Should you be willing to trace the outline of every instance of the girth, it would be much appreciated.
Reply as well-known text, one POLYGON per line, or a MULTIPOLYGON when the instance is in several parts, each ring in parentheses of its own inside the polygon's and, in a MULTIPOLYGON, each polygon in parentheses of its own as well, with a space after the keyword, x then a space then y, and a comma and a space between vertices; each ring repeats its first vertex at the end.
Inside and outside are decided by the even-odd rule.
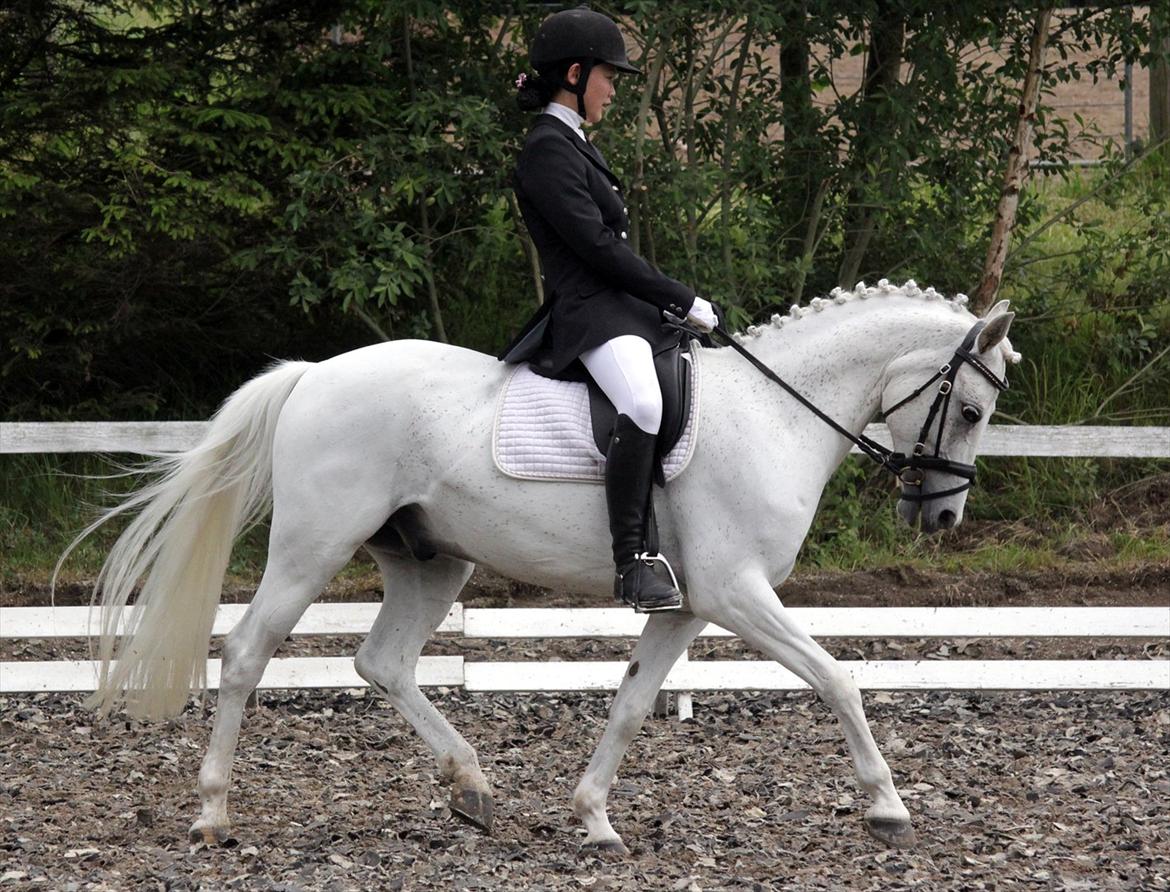
MULTIPOLYGON (((656 447, 658 462, 656 476, 661 476, 661 461, 679 441, 690 413, 691 398, 691 359, 688 338, 679 344, 670 344, 654 355, 654 362, 663 402, 663 416, 656 447)), ((617 415, 614 405, 590 377, 587 382, 594 439, 600 453, 606 455, 617 415)))

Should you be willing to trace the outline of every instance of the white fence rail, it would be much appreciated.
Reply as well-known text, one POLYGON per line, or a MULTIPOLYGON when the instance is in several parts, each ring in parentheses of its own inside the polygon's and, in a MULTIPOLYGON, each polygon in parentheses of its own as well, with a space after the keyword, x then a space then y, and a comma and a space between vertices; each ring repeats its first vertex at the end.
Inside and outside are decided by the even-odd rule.
MULTIPOLYGON (((793 608, 791 612, 814 636, 839 638, 933 638, 1048 637, 1165 639, 1170 636, 1170 608, 793 608)), ((921 690, 1170 689, 1170 660, 958 660, 845 661, 860 686, 868 689, 921 690)), ((579 691, 617 688, 627 667, 623 662, 470 661, 458 656, 423 657, 417 676, 421 685, 460 686, 473 691, 579 691)), ((465 608, 457 603, 438 630, 467 638, 498 639, 586 637, 620 638, 638 636, 646 619, 625 609, 519 609, 465 608)), ((682 692, 705 690, 799 690, 806 686, 776 664, 754 661, 687 660, 677 662, 663 689, 682 692)), ((97 613, 86 607, 0 608, 0 637, 10 639, 78 638, 96 630, 97 613)), ((0 692, 93 690, 97 668, 91 661, 16 661, 0 663, 0 692)), ((366 683, 353 670, 352 657, 275 658, 261 681, 261 688, 360 687, 366 683)), ((367 633, 380 606, 376 603, 312 605, 293 631, 297 635, 357 635, 367 633)), ((247 605, 220 605, 213 634, 224 634, 238 621, 247 605)), ((209 661, 209 685, 218 686, 220 662, 209 661)), ((709 624, 703 637, 728 637, 728 631, 709 624)))
MULTIPOLYGON (((206 428, 206 422, 0 422, 0 453, 133 452, 175 451, 189 448, 196 444, 206 428)), ((979 451, 984 456, 1160 458, 1170 457, 1170 427, 1080 426, 1026 426, 992 425, 987 429, 979 451)), ((871 424, 864 430, 867 435, 887 446, 891 445, 886 424, 871 424)))
MULTIPOLYGON (((791 610, 812 634, 821 637, 987 637, 1170 638, 1170 608, 1019 608, 812 608, 791 610)), ((860 687, 872 689, 1020 690, 1069 689, 1170 689, 1170 660, 965 660, 846 661, 860 687)), ((59 452, 149 452, 185 450, 199 441, 207 422, 107 422, 99 423, 0 423, 0 454, 59 452)), ((479 662, 444 656, 422 658, 418 671, 419 684, 483 691, 552 691, 614 689, 619 684, 627 665, 619 662, 479 662)), ((1170 458, 1170 427, 991 426, 981 445, 981 454, 1048 457, 1170 458)), ((630 637, 638 635, 646 619, 624 609, 466 609, 457 604, 438 631, 474 638, 630 637)), ((668 677, 663 690, 680 691, 680 716, 689 710, 689 690, 755 689, 796 690, 806 685, 775 664, 752 661, 690 661, 684 653, 668 677)), ((0 692, 92 690, 97 667, 88 660, 0 662, 0 692)), ((261 688, 363 687, 349 657, 305 657, 273 659, 263 677, 261 688)), ((91 631, 89 607, 35 608, 0 608, 0 638, 36 639, 86 636, 91 631)), ((363 634, 371 628, 379 603, 311 605, 294 634, 363 634)), ((247 605, 221 605, 213 634, 225 634, 240 618, 247 605)), ((865 434, 889 446, 887 427, 870 424, 865 434)), ((209 686, 218 686, 220 661, 208 661, 209 686)), ((703 635, 728 636, 726 631, 710 625, 703 635)))

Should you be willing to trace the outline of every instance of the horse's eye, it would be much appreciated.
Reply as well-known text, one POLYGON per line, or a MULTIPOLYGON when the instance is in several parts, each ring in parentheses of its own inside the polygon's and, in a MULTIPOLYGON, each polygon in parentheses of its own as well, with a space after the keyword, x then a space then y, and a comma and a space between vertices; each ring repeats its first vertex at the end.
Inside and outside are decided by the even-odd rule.
POLYGON ((968 422, 974 424, 981 420, 982 416, 981 410, 976 406, 969 404, 962 406, 961 413, 964 419, 968 422))

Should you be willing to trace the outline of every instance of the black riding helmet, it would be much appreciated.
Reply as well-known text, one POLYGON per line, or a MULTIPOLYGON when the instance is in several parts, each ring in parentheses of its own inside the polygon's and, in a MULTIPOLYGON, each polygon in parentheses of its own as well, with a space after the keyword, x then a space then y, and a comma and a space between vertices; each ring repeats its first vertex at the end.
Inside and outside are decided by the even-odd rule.
POLYGON ((612 65, 619 71, 636 74, 641 72, 628 61, 623 37, 616 23, 608 17, 584 6, 552 14, 543 21, 530 48, 530 62, 537 71, 544 71, 564 62, 579 61, 581 65, 581 75, 576 86, 566 81, 561 86, 578 96, 578 114, 585 116, 584 98, 588 77, 595 64, 604 63, 612 65))

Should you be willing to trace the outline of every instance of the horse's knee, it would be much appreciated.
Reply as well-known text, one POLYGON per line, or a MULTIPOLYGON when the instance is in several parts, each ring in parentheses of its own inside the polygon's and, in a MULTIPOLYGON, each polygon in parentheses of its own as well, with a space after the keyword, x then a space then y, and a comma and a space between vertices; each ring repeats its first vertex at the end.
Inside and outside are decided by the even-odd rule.
POLYGON ((385 692, 387 685, 387 675, 366 652, 364 648, 360 648, 355 657, 354 664, 356 673, 369 684, 385 692))
POLYGON ((819 693, 821 697, 834 711, 861 706, 861 700, 860 691, 850 672, 838 662, 835 661, 823 671, 819 693))
POLYGON ((573 794, 572 801, 574 813, 581 818, 599 811, 604 812, 606 803, 606 790, 591 782, 587 774, 577 785, 573 794))

